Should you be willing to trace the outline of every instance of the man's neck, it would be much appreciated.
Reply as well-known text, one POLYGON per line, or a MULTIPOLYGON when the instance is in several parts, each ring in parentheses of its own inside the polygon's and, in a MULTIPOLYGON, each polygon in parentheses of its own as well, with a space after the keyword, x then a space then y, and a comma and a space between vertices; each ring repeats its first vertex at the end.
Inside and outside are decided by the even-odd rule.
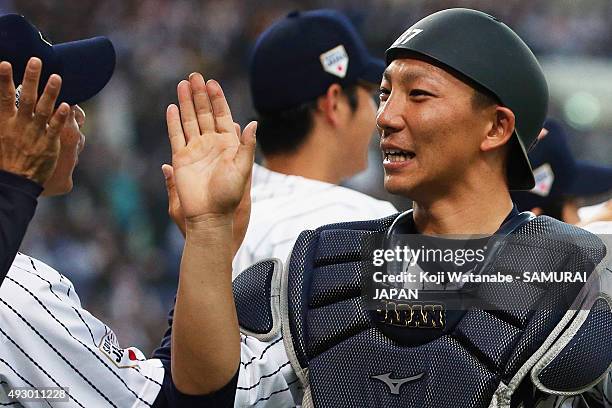
POLYGON ((335 184, 339 184, 341 180, 334 174, 326 169, 319 161, 307 156, 300 155, 284 156, 279 155, 265 158, 263 165, 269 170, 283 174, 299 176, 310 179, 335 184))
POLYGON ((508 190, 504 188, 497 191, 491 190, 487 193, 481 190, 481 194, 465 194, 454 196, 450 195, 426 204, 413 202, 415 225, 418 231, 423 234, 441 235, 446 234, 461 234, 472 235, 477 234, 492 235, 498 230, 501 224, 511 211, 513 206, 508 190))
POLYGON ((310 179, 335 184, 339 184, 342 180, 339 170, 340 166, 337 155, 335 156, 330 150, 330 146, 324 144, 325 137, 313 137, 316 135, 310 135, 305 143, 295 153, 271 155, 266 156, 263 163, 266 168, 279 173, 299 176, 310 179))

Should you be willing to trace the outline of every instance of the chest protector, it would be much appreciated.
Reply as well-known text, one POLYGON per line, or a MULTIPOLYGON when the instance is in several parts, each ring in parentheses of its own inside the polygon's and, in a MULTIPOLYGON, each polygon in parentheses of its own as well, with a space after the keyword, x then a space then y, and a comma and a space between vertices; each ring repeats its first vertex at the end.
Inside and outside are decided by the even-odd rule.
MULTIPOLYGON (((495 305, 501 291, 528 299, 530 306, 519 310, 491 309, 473 309, 438 318, 438 327, 431 327, 436 315, 423 310, 413 311, 420 324, 399 325, 383 313, 367 310, 362 288, 371 275, 361 255, 368 236, 389 233, 398 215, 371 221, 335 224, 304 232, 299 237, 285 266, 278 260, 264 260, 243 272, 234 282, 234 293, 242 331, 265 341, 281 333, 291 363, 304 388, 304 407, 365 407, 472 408, 532 406, 540 395, 573 395, 582 393, 600 381, 612 367, 612 313, 610 251, 600 237, 548 217, 522 213, 506 222, 504 232, 509 237, 488 253, 480 273, 501 271, 584 271, 587 283, 561 284, 544 287, 537 283, 481 283, 476 288, 480 297, 495 305)), ((412 216, 405 212, 398 219, 412 216)))

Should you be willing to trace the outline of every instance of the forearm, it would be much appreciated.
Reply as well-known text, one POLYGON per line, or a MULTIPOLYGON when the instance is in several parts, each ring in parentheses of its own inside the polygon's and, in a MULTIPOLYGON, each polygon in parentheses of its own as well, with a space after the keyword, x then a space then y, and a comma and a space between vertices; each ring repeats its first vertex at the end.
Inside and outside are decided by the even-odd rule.
POLYGON ((2 171, 0 171, 0 244, 1 248, 0 271, 0 283, 2 282, 13 260, 20 245, 29 223, 34 214, 37 203, 37 197, 43 189, 37 184, 19 176, 2 171))
POLYGON ((232 216, 220 216, 218 217, 203 217, 196 221, 187 221, 187 235, 181 265, 178 293, 176 301, 172 337, 172 374, 173 380, 179 390, 187 394, 208 394, 226 385, 237 371, 240 357, 240 345, 239 328, 233 298, 231 278, 232 243, 232 216))

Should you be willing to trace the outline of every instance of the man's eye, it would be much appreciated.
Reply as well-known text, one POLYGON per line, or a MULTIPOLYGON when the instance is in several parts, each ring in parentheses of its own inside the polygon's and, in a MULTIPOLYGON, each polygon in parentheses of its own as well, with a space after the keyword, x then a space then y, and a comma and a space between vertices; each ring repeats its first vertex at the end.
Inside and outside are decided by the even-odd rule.
POLYGON ((409 95, 413 97, 424 96, 433 96, 432 94, 424 90, 420 89, 412 89, 409 94, 409 95))
POLYGON ((382 100, 386 100, 386 99, 390 93, 390 90, 389 90, 385 88, 380 88, 379 93, 379 99, 382 100))

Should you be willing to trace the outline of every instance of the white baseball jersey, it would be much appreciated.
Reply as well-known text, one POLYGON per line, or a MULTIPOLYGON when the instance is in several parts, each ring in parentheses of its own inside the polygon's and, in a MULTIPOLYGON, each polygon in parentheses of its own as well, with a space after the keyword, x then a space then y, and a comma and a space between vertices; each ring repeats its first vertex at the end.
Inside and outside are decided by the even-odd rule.
MULTIPOLYGON (((245 239, 234 260, 233 266, 234 276, 259 260, 274 257, 285 261, 300 232, 331 223, 381 218, 398 212, 393 205, 347 188, 327 183, 296 176, 287 175, 271 171, 256 164, 253 170, 252 192, 252 208, 250 221, 245 239)), ((252 337, 242 335, 240 370, 235 402, 235 407, 291 407, 301 404, 302 392, 298 379, 289 362, 281 335, 268 342, 262 342, 252 337)))
POLYGON ((612 234, 612 221, 596 221, 580 227, 594 234, 612 234))
POLYGON ((279 335, 269 342, 262 342, 252 337, 241 334, 241 358, 237 389, 234 407, 293 407, 301 404, 303 393, 297 376, 291 366, 284 345, 282 335, 279 335))
POLYGON ((255 163, 253 170, 252 189, 252 206, 250 222, 242 245, 234 258, 233 267, 234 277, 243 270, 260 260, 272 257, 285 261, 300 232, 328 224, 351 221, 358 221, 381 218, 398 212, 393 205, 386 201, 378 200, 359 192, 343 187, 298 176, 287 175, 271 171, 255 163))
POLYGON ((83 308, 71 282, 57 271, 40 261, 18 253, 0 289, 0 405, 32 407, 150 407, 160 391, 164 373, 160 360, 154 359, 147 360, 137 348, 121 348, 113 331, 83 308), (21 398, 11 398, 16 387, 27 387, 40 390, 46 387, 66 387, 67 402, 58 402, 51 398, 28 401, 21 398))

